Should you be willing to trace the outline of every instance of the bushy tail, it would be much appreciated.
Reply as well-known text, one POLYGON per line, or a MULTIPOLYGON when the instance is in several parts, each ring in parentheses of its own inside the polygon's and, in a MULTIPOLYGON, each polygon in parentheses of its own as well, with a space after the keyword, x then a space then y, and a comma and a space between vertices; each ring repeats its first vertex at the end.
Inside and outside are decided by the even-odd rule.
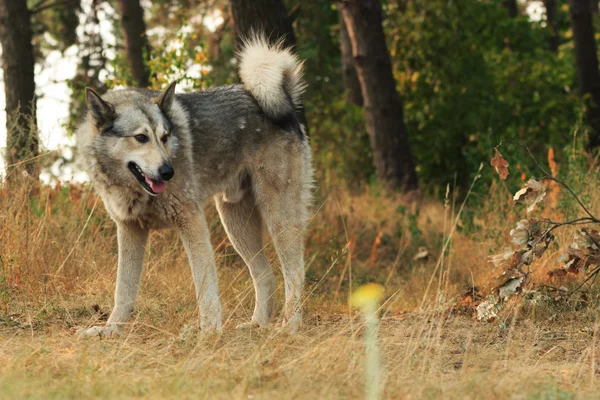
POLYGON ((274 120, 281 120, 287 118, 291 115, 296 115, 296 111, 303 107, 302 96, 306 87, 303 78, 303 64, 293 52, 280 41, 271 45, 263 34, 252 34, 243 43, 243 47, 239 54, 240 63, 239 74, 245 88, 251 93, 267 116, 274 120))

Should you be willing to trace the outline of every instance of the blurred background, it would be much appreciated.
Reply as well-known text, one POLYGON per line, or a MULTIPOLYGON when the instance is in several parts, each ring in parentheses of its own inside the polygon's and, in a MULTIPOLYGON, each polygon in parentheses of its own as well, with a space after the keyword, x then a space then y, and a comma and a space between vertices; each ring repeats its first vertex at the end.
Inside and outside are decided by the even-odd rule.
MULTIPOLYGON (((237 27, 242 32, 250 25, 262 26, 275 37, 284 33, 306 64, 306 111, 319 182, 356 185, 384 182, 440 196, 448 183, 464 189, 501 139, 525 142, 537 156, 544 158, 551 147, 558 162, 565 161, 569 152, 595 149, 600 140, 600 122, 592 100, 600 98, 600 84, 596 51, 598 2, 587 0, 552 0, 385 0, 380 2, 379 15, 361 14, 368 29, 355 35, 368 43, 369 59, 383 62, 385 72, 355 69, 351 30, 356 30, 351 11, 344 17, 344 2, 322 1, 301 2, 297 1, 153 0, 3 0, 5 10, 0 29, 4 48, 2 59, 4 75, 0 75, 0 115, 0 144, 5 163, 12 165, 37 154, 42 181, 68 180, 85 181, 85 176, 72 167, 74 139, 72 133, 85 109, 83 90, 87 85, 100 91, 132 85, 160 89, 173 79, 179 80, 179 90, 188 91, 237 82, 235 55, 237 27), (398 93, 383 93, 384 99, 371 98, 378 83, 398 93), (372 93, 363 99, 359 74, 363 73, 372 93), (24 102, 35 93, 35 114, 24 102), (235 7, 246 20, 236 24, 235 7), (379 83, 369 80, 368 74, 378 76, 379 83)), ((525 157, 517 168, 527 175, 532 164, 525 157)), ((379 2, 366 1, 360 7, 369 7, 379 2)))

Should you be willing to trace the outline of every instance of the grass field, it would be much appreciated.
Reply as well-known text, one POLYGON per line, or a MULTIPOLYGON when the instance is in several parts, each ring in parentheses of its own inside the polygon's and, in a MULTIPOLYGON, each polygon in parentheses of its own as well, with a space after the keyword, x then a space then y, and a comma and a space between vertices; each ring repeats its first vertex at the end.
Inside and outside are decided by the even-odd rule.
MULTIPOLYGON (((502 185, 491 187, 486 199, 471 196, 459 217, 462 203, 449 196, 447 203, 383 194, 370 187, 352 192, 339 188, 318 192, 306 248, 305 324, 300 334, 291 336, 277 330, 277 317, 270 330, 236 331, 234 326, 249 319, 253 308, 253 290, 249 274, 227 240, 211 205, 207 210, 218 267, 225 321, 222 334, 207 334, 198 331, 193 285, 184 252, 174 232, 158 231, 150 237, 140 297, 134 319, 122 337, 107 339, 76 339, 77 329, 104 322, 111 308, 116 269, 116 232, 100 201, 88 188, 75 186, 41 187, 33 183, 22 183, 17 187, 0 189, 0 398, 221 398, 225 399, 318 398, 362 398, 364 391, 365 364, 362 317, 347 304, 350 293, 364 282, 378 282, 386 288, 379 333, 384 379, 384 398, 556 399, 599 398, 598 290, 594 288, 568 302, 558 297, 534 304, 517 298, 509 303, 495 322, 483 323, 473 319, 473 297, 463 295, 475 287, 483 295, 490 293, 500 272, 488 263, 486 258, 509 244, 508 232, 525 212, 512 206, 509 193, 502 185), (415 261, 414 255, 426 248, 429 256, 415 261)), ((560 282, 548 281, 547 273, 573 234, 568 229, 535 266, 532 290, 546 285, 574 287, 582 277, 565 278, 560 282)), ((593 197, 598 185, 581 181, 592 209, 600 212, 600 203, 593 197)), ((577 212, 563 204, 549 211, 565 215, 577 212)), ((282 306, 281 280, 278 276, 277 308, 282 306)), ((278 274, 273 249, 267 249, 278 274)))

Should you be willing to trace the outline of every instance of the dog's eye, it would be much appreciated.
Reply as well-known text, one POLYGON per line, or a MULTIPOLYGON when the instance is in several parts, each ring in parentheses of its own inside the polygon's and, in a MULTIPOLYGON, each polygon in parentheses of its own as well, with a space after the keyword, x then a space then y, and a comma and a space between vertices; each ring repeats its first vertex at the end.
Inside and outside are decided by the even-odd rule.
POLYGON ((161 138, 161 142, 164 144, 166 144, 168 140, 169 135, 165 135, 161 138))
POLYGON ((138 142, 143 143, 147 143, 149 141, 149 137, 147 135, 141 134, 137 134, 139 135, 135 135, 134 137, 138 142))

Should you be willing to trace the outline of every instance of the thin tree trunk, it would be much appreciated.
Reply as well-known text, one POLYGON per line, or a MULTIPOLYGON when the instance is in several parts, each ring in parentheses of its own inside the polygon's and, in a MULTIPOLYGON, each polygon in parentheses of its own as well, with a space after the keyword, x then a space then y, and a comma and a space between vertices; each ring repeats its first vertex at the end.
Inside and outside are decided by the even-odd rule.
POLYGON ((378 0, 346 0, 340 5, 352 45, 354 61, 361 86, 365 109, 366 125, 370 138, 378 178, 390 188, 414 189, 418 187, 418 181, 408 139, 407 131, 403 119, 403 106, 392 72, 391 63, 382 26, 382 10, 378 0))
MULTIPOLYGON (((30 14, 26 0, 0 0, 0 43, 2 47, 2 64, 4 76, 7 124, 7 155, 8 165, 34 158, 38 153, 38 138, 36 125, 35 96, 34 63, 30 14)), ((35 162, 27 163, 27 170, 31 173, 35 168, 35 162)))
POLYGON ((558 51, 559 41, 559 31, 557 15, 557 0, 544 0, 544 4, 546 9, 547 24, 551 31, 551 33, 548 44, 551 51, 556 53, 558 51))
POLYGON ((232 15, 235 22, 235 31, 239 42, 240 38, 248 37, 253 32, 264 32, 273 41, 283 38, 285 46, 295 48, 297 43, 293 28, 289 19, 284 5, 281 0, 230 0, 232 15))
POLYGON ((139 0, 119 0, 120 12, 121 12, 122 24, 125 36, 128 62, 130 67, 134 85, 145 88, 149 86, 150 82, 150 73, 147 64, 150 54, 150 48, 146 33, 146 27, 144 19, 144 11, 140 4, 139 0))
POLYGON ((569 0, 569 8, 571 16, 571 23, 575 45, 576 65, 580 96, 589 96, 587 115, 587 121, 591 128, 588 145, 590 149, 597 148, 600 144, 600 75, 597 54, 597 49, 594 34, 594 30, 591 5, 589 0, 569 0))
POLYGON ((518 16, 519 12, 519 10, 517 0, 503 0, 502 5, 506 8, 508 13, 510 17, 514 18, 518 16))
MULTIPOLYGON (((244 38, 248 37, 254 32, 264 32, 269 38, 271 42, 275 42, 279 40, 283 40, 284 45, 295 50, 296 48, 296 37, 290 19, 289 19, 284 5, 281 0, 230 0, 231 11, 234 22, 234 28, 237 36, 236 43, 239 45, 244 38)), ((299 112, 299 120, 305 126, 307 134, 309 132, 303 107, 299 112)))
POLYGON ((347 92, 347 99, 348 103, 363 107, 363 100, 360 83, 359 81, 354 63, 352 52, 352 47, 348 33, 341 11, 339 11, 340 39, 340 46, 342 58, 342 65, 344 85, 347 92))

